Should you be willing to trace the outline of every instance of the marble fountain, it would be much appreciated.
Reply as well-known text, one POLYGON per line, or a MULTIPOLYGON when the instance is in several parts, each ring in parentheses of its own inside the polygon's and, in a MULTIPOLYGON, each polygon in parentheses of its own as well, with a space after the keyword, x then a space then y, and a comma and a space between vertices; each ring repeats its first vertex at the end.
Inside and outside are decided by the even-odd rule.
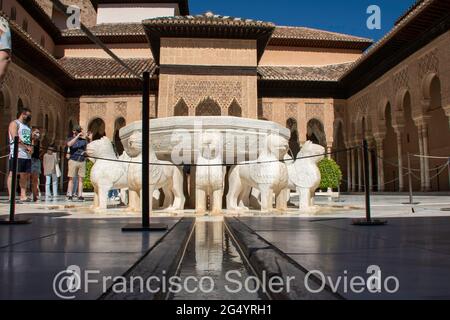
MULTIPOLYGON (((150 194, 157 197, 161 192, 164 196, 164 203, 160 209, 172 212, 180 212, 189 207, 199 214, 208 212, 212 214, 243 212, 250 210, 252 193, 256 198, 257 210, 265 213, 286 211, 291 189, 298 191, 303 202, 299 204, 301 212, 309 210, 314 206, 311 200, 313 191, 320 181, 320 171, 317 177, 316 162, 324 156, 294 161, 287 156, 290 130, 274 122, 225 116, 223 117, 175 117, 154 119, 150 120, 150 194)), ((124 154, 118 157, 111 153, 108 137, 89 143, 87 154, 91 156, 104 158, 95 162, 91 176, 95 191, 94 209, 106 210, 106 194, 109 189, 129 189, 129 211, 139 211, 140 207, 142 146, 141 121, 137 121, 121 129, 119 134, 125 150, 124 154), (122 160, 117 163, 110 160, 122 160)), ((322 155, 325 151, 322 147, 308 142, 302 150, 304 155, 322 155)), ((158 204, 153 200, 152 208, 158 208, 158 204)))

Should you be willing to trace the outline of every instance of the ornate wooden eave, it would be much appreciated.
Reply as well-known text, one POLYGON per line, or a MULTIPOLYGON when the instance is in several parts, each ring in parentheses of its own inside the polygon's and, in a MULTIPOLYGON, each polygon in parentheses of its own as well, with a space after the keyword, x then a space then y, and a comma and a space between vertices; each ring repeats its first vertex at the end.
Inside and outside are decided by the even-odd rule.
POLYGON ((153 55, 157 64, 159 65, 161 38, 180 38, 184 37, 195 38, 236 39, 248 39, 257 41, 257 53, 259 61, 275 28, 274 24, 266 22, 251 20, 246 20, 237 18, 220 16, 209 13, 203 15, 193 16, 186 16, 159 18, 144 20, 143 23, 150 45, 153 55))

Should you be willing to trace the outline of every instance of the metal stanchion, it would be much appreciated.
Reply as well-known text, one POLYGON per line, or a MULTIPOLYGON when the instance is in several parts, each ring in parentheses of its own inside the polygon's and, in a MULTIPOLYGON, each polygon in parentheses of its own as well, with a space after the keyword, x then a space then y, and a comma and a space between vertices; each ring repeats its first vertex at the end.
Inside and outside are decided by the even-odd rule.
POLYGON ((363 142, 363 147, 364 169, 364 175, 365 195, 366 215, 366 219, 357 219, 353 220, 353 225, 358 226, 377 226, 386 225, 387 221, 383 220, 373 219, 371 217, 370 190, 369 166, 368 145, 366 139, 363 142))
POLYGON ((13 157, 11 186, 10 207, 9 219, 5 220, 0 220, 0 225, 23 225, 32 223, 30 219, 17 219, 15 216, 16 194, 17 178, 18 160, 19 142, 19 138, 17 135, 14 139, 13 148, 13 157))
POLYGON ((402 204, 411 205, 416 205, 420 203, 418 202, 414 202, 413 199, 413 192, 412 179, 411 160, 411 155, 408 151, 407 157, 408 163, 408 175, 409 193, 409 201, 408 203, 404 203, 402 204))
POLYGON ((164 224, 150 224, 150 197, 149 190, 150 180, 149 171, 150 167, 149 163, 150 161, 149 157, 150 145, 150 128, 149 124, 150 118, 150 109, 149 111, 150 103, 149 99, 150 91, 150 76, 149 72, 144 72, 143 77, 143 89, 142 112, 142 199, 142 224, 131 224, 122 228, 122 232, 161 231, 168 230, 168 226, 164 224))

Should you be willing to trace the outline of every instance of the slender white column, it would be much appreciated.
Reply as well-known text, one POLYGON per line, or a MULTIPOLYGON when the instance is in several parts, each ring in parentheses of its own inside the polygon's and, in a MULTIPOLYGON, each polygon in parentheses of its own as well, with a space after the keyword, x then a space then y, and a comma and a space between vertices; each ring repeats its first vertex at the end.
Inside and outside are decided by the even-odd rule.
POLYGON ((397 139, 398 162, 399 187, 399 191, 404 191, 404 187, 403 170, 403 154, 402 137, 402 133, 399 129, 396 133, 397 139))
MULTIPOLYGON (((424 165, 424 183, 425 191, 430 191, 431 189, 430 173, 429 166, 429 158, 425 158, 423 159, 424 165)), ((422 125, 422 129, 423 149, 423 153, 425 157, 429 156, 428 134, 428 126, 426 122, 422 125)))
POLYGON ((351 169, 351 157, 352 155, 351 150, 347 150, 347 170, 347 190, 350 191, 351 191, 352 185, 351 178, 352 180, 351 169))
POLYGON ((369 146, 369 148, 368 156, 369 174, 369 182, 370 190, 373 190, 373 175, 372 158, 372 153, 369 146))
POLYGON ((362 163, 362 149, 357 149, 358 173, 358 186, 357 190, 362 191, 363 191, 363 180, 362 163))
POLYGON ((352 182, 352 191, 357 191, 356 180, 356 160, 355 153, 359 150, 355 149, 352 149, 351 152, 351 158, 352 166, 351 170, 352 182))
POLYGON ((383 161, 384 155, 383 145, 383 141, 378 140, 376 141, 377 149, 377 163, 378 183, 378 191, 382 192, 385 190, 384 181, 384 165, 383 161))
MULTIPOLYGON (((420 155, 424 155, 423 140, 422 133, 423 133, 421 124, 419 124, 417 125, 418 129, 418 133, 419 151, 420 155)), ((424 191, 425 191, 425 178, 424 163, 423 158, 419 158, 420 164, 421 185, 421 190, 424 191)))

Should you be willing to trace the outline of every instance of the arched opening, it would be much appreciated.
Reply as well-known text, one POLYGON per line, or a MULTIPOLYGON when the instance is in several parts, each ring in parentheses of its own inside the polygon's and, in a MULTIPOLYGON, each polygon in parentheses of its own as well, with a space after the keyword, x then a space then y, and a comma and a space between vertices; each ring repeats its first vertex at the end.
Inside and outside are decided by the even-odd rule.
POLYGON ((327 142, 323 124, 320 120, 316 119, 312 119, 308 121, 307 128, 307 140, 309 140, 316 144, 322 145, 322 146, 326 148, 327 146, 327 142))
POLYGON ((296 158, 298 153, 301 149, 300 144, 298 130, 298 125, 297 120, 293 118, 289 118, 286 122, 286 127, 289 129, 291 133, 289 141, 289 146, 290 150, 289 152, 291 157, 296 158))
POLYGON ((236 100, 234 100, 228 110, 228 115, 231 116, 238 117, 242 117, 242 109, 239 104, 238 104, 236 100))
POLYGON ((123 117, 119 117, 121 118, 116 119, 114 127, 114 143, 115 149, 118 155, 121 155, 124 151, 124 147, 121 141, 119 133, 120 129, 126 126, 126 121, 123 117))
MULTIPOLYGON (((402 137, 402 144, 404 164, 405 168, 407 165, 407 161, 408 153, 413 155, 420 153, 419 142, 418 129, 414 122, 412 112, 411 94, 408 91, 403 98, 403 106, 405 125, 404 129, 404 133, 402 137)), ((412 169, 420 169, 420 158, 410 156, 412 169)), ((421 182, 417 178, 413 178, 412 181, 414 190, 420 190, 421 186, 421 182)), ((415 175, 418 176, 418 174, 415 175)))
POLYGON ((385 109, 385 114, 384 114, 386 129, 386 135, 383 144, 383 153, 384 157, 383 159, 384 181, 385 183, 384 190, 389 191, 397 191, 399 186, 398 181, 398 166, 397 168, 398 161, 397 136, 392 123, 392 109, 390 103, 388 103, 385 109))
POLYGON ((219 105, 212 99, 211 98, 207 98, 197 106, 195 114, 197 116, 221 116, 221 109, 219 105))
MULTIPOLYGON (((446 157, 450 155, 450 147, 449 143, 450 139, 450 134, 449 121, 442 106, 441 84, 438 77, 434 77, 430 84, 430 104, 428 114, 431 118, 429 120, 428 133, 429 153, 431 156, 446 157)), ((450 191, 448 171, 443 165, 446 163, 445 159, 429 159, 430 168, 431 186, 433 191, 450 191)))
POLYGON ((187 105, 183 99, 180 99, 180 100, 176 105, 174 109, 174 116, 189 116, 189 109, 187 105))
POLYGON ((93 120, 92 120, 89 125, 88 127, 88 131, 92 132, 93 140, 97 140, 102 138, 102 137, 106 135, 105 132, 105 123, 101 118, 97 118, 93 120))
MULTIPOLYGON (((346 148, 344 134, 344 129, 342 121, 338 121, 335 127, 335 137, 333 143, 333 147, 334 151, 338 151, 345 150, 346 148)), ((333 155, 336 162, 340 167, 344 178, 346 179, 348 175, 347 169, 348 171, 347 164, 347 152, 338 152, 333 155)), ((343 179, 341 182, 340 190, 344 191, 348 191, 347 188, 347 183, 343 179)))

